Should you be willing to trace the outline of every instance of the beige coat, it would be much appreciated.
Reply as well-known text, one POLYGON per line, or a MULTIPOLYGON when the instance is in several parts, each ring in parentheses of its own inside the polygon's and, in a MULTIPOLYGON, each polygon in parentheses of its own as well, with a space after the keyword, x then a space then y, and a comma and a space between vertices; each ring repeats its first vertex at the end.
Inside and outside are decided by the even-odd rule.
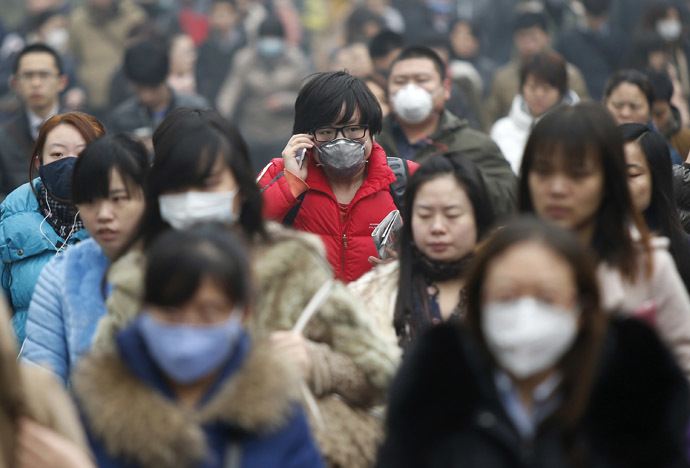
MULTIPOLYGON (((516 95, 520 93, 520 64, 519 60, 515 59, 496 71, 485 105, 486 119, 490 126, 500 118, 508 115, 513 100, 516 95)), ((582 101, 589 97, 584 78, 578 68, 568 62, 567 66, 568 78, 568 85, 569 89, 575 92, 582 101)))
MULTIPOLYGON (((633 283, 623 279, 618 270, 603 263, 599 265, 597 272, 604 307, 608 310, 618 311, 627 314, 632 314, 647 306, 655 306, 655 323, 660 336, 672 351, 686 376, 690 381, 690 299, 683 283, 676 269, 673 259, 668 251, 668 239, 656 237, 652 239, 653 271, 651 277, 639 276, 633 283)), ((640 270, 644 271, 645 255, 640 255, 640 270)))
POLYGON ((2 383, 0 393, 0 468, 11 468, 14 464, 17 423, 20 416, 28 417, 66 437, 88 451, 86 439, 75 409, 70 398, 57 380, 49 372, 37 367, 18 366, 16 346, 9 330, 9 313, 4 298, 0 298, 0 378, 2 383))

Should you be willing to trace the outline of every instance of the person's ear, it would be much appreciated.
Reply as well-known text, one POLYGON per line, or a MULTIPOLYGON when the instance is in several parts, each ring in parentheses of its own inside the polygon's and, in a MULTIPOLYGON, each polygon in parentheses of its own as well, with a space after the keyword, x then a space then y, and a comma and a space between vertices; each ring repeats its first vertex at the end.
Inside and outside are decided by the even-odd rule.
POLYGON ((451 95, 451 91, 452 83, 450 77, 446 76, 446 77, 443 82, 444 96, 444 100, 447 101, 450 99, 451 95))
POLYGON ((67 75, 63 74, 61 75, 60 75, 58 79, 59 79, 58 91, 61 92, 67 87, 69 81, 67 75))
POLYGON ((40 161, 38 156, 34 156, 33 160, 33 164, 36 169, 38 169, 40 165, 40 161))
POLYGON ((16 92, 20 91, 19 90, 19 80, 17 74, 13 74, 9 77, 8 81, 9 87, 16 92))

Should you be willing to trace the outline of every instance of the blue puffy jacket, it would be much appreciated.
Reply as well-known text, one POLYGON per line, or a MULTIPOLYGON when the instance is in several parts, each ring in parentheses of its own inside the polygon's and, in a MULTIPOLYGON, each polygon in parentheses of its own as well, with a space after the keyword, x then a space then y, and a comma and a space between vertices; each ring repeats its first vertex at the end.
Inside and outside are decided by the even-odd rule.
POLYGON ((26 338, 20 357, 24 360, 44 366, 55 372, 66 383, 71 369, 76 363, 80 356, 90 349, 93 335, 96 329, 98 321, 106 312, 104 284, 103 279, 110 262, 98 244, 91 238, 72 247, 63 254, 54 257, 45 267, 39 277, 28 311, 26 326, 26 338))
MULTIPOLYGON (((48 222, 41 224, 44 218, 39 209, 38 201, 28 182, 9 194, 0 207, 0 257, 3 263, 2 270, 2 285, 14 312, 12 323, 19 343, 24 342, 26 314, 40 272, 56 252, 55 246, 60 246, 66 241, 56 234, 48 222)), ((89 238, 87 230, 83 229, 74 233, 66 243, 71 244, 89 238)), ((39 177, 32 182, 36 192, 40 192, 41 182, 39 177)))

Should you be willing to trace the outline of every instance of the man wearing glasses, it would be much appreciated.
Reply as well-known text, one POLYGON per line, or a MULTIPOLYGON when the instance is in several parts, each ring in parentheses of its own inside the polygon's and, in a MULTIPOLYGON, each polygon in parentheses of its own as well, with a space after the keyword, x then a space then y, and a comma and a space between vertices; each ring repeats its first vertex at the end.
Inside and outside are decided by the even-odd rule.
MULTIPOLYGON (((303 231, 319 234, 325 244, 328 258, 337 278, 347 282, 355 280, 371 268, 370 257, 378 257, 371 234, 373 230, 396 206, 390 187, 396 180, 396 175, 389 166, 385 152, 373 139, 380 132, 382 120, 381 109, 376 99, 363 82, 344 71, 315 74, 301 89, 296 101, 293 134, 282 152, 282 157, 273 159, 263 170, 257 179, 264 198, 264 216, 303 231)), ((418 164, 409 162, 409 170, 414 171, 418 164)))
POLYGON ((11 85, 22 101, 22 107, 13 117, 0 127, 0 201, 14 189, 28 181, 28 171, 35 140, 44 121, 59 111, 59 96, 67 84, 67 78, 63 71, 61 59, 53 48, 39 43, 27 46, 17 54, 14 64, 11 85))

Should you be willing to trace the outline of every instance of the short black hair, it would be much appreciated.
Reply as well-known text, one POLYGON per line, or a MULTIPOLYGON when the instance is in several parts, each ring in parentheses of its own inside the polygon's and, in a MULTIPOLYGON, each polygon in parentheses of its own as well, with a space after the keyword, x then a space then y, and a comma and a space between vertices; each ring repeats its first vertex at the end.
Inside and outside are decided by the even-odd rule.
POLYGON ((277 37, 284 38, 285 34, 284 27, 281 21, 277 17, 268 16, 260 25, 258 29, 258 37, 277 37))
POLYGON ((646 74, 648 77, 654 93, 656 102, 662 100, 670 103, 674 90, 672 81, 667 71, 647 70, 646 74))
POLYGON ((237 3, 236 0, 212 0, 211 3, 213 4, 222 3, 226 3, 236 6, 237 3))
POLYGON ((204 223, 187 230, 168 230, 155 239, 146 252, 146 268, 144 282, 144 303, 172 307, 184 304, 193 297, 204 278, 210 278, 227 296, 236 305, 249 305, 251 301, 251 290, 249 266, 245 247, 231 235, 225 227, 216 223, 204 223))
POLYGON ((147 40, 132 45, 125 53, 123 68, 126 77, 133 83, 145 86, 156 86, 166 81, 169 71, 169 52, 166 46, 158 41, 147 40))
POLYGON ((95 199, 109 197, 110 178, 114 169, 118 171, 129 194, 133 189, 140 188, 145 192, 146 179, 149 167, 149 163, 147 151, 143 144, 122 133, 102 137, 90 143, 81 153, 75 164, 72 180, 72 199, 75 204, 91 202, 95 199))
POLYGON ((610 11, 611 7, 611 0, 581 0, 582 5, 587 13, 594 16, 602 16, 606 14, 610 11))
POLYGON ((568 79, 566 61, 561 55, 553 51, 547 50, 540 53, 535 54, 524 60, 520 68, 520 90, 524 85, 529 75, 532 75, 539 80, 543 81, 558 89, 558 91, 561 97, 565 96, 568 91, 568 79))
POLYGON ((382 127, 382 113, 381 108, 376 98, 362 80, 351 75, 346 71, 329 72, 317 73, 309 76, 300 90, 295 103, 295 115, 293 127, 293 134, 306 133, 323 126, 346 123, 351 119, 355 111, 360 111, 360 123, 367 124, 371 135, 379 134, 382 127))
POLYGON ((399 62, 405 60, 417 58, 425 58, 431 60, 431 61, 439 74, 442 82, 446 79, 446 66, 442 59, 434 50, 429 47, 418 45, 413 45, 405 48, 393 61, 390 66, 389 73, 390 76, 390 70, 399 62))
POLYGON ((55 49, 43 43, 36 43, 25 46, 21 51, 19 51, 16 56, 13 65, 13 74, 18 74, 21 59, 26 55, 32 53, 46 53, 52 55, 55 61, 56 68, 57 68, 60 75, 64 74, 62 59, 55 49))
POLYGON ((513 23, 513 33, 515 34, 519 31, 536 27, 548 33, 549 29, 548 20, 545 14, 538 12, 524 12, 517 15, 516 16, 513 23))
POLYGON ((651 84, 648 76, 644 73, 640 71, 631 69, 623 69, 615 72, 609 79, 606 84, 604 94, 604 99, 607 100, 616 88, 618 88, 621 84, 626 83, 637 86, 644 95, 648 103, 650 110, 655 99, 654 91, 651 84))
POLYGON ((368 48, 370 56, 373 59, 381 58, 386 56, 396 49, 402 49, 405 45, 405 39, 403 35, 389 30, 383 30, 373 37, 369 43, 368 48))

